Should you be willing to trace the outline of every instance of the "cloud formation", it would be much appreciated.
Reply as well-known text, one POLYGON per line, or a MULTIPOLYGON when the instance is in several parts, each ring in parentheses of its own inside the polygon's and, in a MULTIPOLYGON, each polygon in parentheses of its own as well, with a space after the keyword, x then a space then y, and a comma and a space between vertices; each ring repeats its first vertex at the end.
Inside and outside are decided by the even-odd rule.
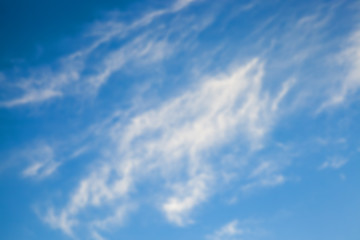
MULTIPOLYGON (((156 28, 149 30, 143 28, 148 26, 160 17, 179 12, 196 0, 178 0, 172 5, 161 10, 157 10, 147 13, 142 17, 130 23, 125 23, 115 18, 111 18, 102 22, 95 22, 92 27, 84 33, 82 37, 84 42, 92 42, 86 46, 60 58, 50 65, 38 67, 37 69, 31 69, 30 73, 19 76, 11 81, 6 82, 5 86, 10 90, 14 92, 20 92, 19 96, 8 99, 1 99, 0 106, 8 108, 24 105, 44 102, 69 95, 80 94, 91 95, 96 94, 99 88, 116 72, 123 68, 125 64, 134 63, 139 64, 149 64, 163 59, 175 49, 176 41, 171 43, 171 47, 167 39, 171 33, 170 32, 174 27, 169 23, 168 29, 156 28), (104 52, 104 48, 109 48, 109 45, 123 41, 130 36, 132 40, 116 49, 112 49, 104 52), (90 63, 94 57, 99 58, 94 66, 90 63), (133 33, 141 29, 143 30, 138 35, 133 33)), ((179 39, 186 37, 187 34, 195 32, 197 24, 193 22, 194 26, 183 32, 179 39)))
POLYGON ((40 144, 35 148, 31 150, 27 150, 22 152, 19 157, 30 160, 30 165, 22 171, 22 176, 27 177, 44 178, 49 176, 54 173, 55 170, 59 167, 61 163, 55 160, 54 152, 53 148, 46 144, 40 144))
POLYGON ((322 164, 319 168, 320 170, 328 168, 337 169, 338 169, 344 166, 348 161, 348 160, 342 157, 334 157, 330 158, 322 164))
MULTIPOLYGON (((254 28, 242 30, 239 14, 244 14, 251 19, 251 11, 263 7, 260 1, 251 1, 234 11, 222 22, 215 18, 215 12, 203 14, 181 14, 186 7, 198 1, 190 0, 179 0, 165 8, 152 11, 134 20, 122 21, 116 13, 91 25, 79 38, 86 43, 79 49, 59 58, 51 64, 32 69, 28 74, 19 73, 19 78, 12 82, 6 74, 0 73, 0 83, 17 93, 10 97, 6 94, 1 96, 0 107, 13 108, 79 95, 92 97, 118 80, 118 76, 127 71, 142 75, 138 78, 150 78, 146 69, 170 68, 159 74, 154 74, 156 79, 149 84, 157 84, 165 78, 166 84, 153 86, 153 92, 139 96, 144 104, 130 102, 130 107, 125 107, 120 96, 109 97, 111 102, 102 103, 80 116, 90 118, 74 139, 63 144, 59 150, 44 143, 32 151, 26 151, 30 164, 21 170, 21 176, 25 178, 44 179, 72 164, 76 159, 84 157, 87 161, 76 166, 71 181, 77 183, 70 189, 61 189, 61 197, 38 211, 45 223, 74 238, 80 237, 79 231, 85 230, 90 238, 103 240, 107 232, 124 224, 127 218, 143 206, 150 206, 157 210, 157 214, 170 224, 183 227, 197 222, 196 211, 225 187, 232 185, 232 200, 236 199, 233 194, 245 194, 254 190, 279 186, 291 180, 283 171, 290 163, 291 154, 283 154, 288 143, 278 143, 276 137, 285 142, 294 140, 285 131, 295 128, 298 135, 305 134, 307 126, 301 126, 303 118, 320 106, 320 110, 342 103, 359 88, 360 52, 359 30, 353 31, 338 59, 344 64, 345 74, 341 81, 318 80, 302 69, 316 69, 322 74, 324 65, 318 63, 328 56, 329 45, 323 43, 338 4, 323 5, 316 9, 293 17, 279 13, 254 23, 254 28), (282 122, 282 118, 290 112, 300 119, 282 122), (275 136, 271 135, 281 122, 282 132, 275 136), (234 24, 227 31, 217 25, 234 24), (235 35, 231 35, 235 27, 240 29, 235 35), (216 26, 206 33, 210 25, 216 26), (330 91, 330 98, 325 99, 330 91)), ((206 238, 210 240, 241 239, 251 231, 241 222, 233 220, 206 238)), ((347 163, 347 159, 336 157, 326 160, 318 169, 339 169, 347 163)), ((136 83, 147 89, 148 80, 140 79, 136 83)), ((330 144, 330 140, 317 139, 324 147, 330 144)))
POLYGON ((345 46, 343 50, 337 57, 339 61, 344 67, 344 72, 335 83, 335 87, 332 89, 330 98, 321 105, 319 111, 331 107, 337 106, 347 100, 357 92, 360 86, 360 31, 359 27, 353 31, 345 42, 345 46))
POLYGON ((102 207, 115 203, 121 206, 131 197, 139 184, 147 179, 162 179, 158 190, 160 203, 156 203, 169 221, 177 225, 185 225, 192 222, 191 213, 196 207, 208 199, 214 192, 213 186, 218 176, 212 165, 218 160, 210 158, 209 152, 215 152, 232 139, 241 136, 253 151, 262 147, 263 138, 275 122, 281 100, 285 96, 288 86, 287 81, 277 95, 272 96, 262 88, 262 84, 264 73, 263 63, 258 59, 254 59, 243 66, 237 68, 227 74, 220 74, 215 77, 204 80, 200 85, 165 103, 158 108, 136 115, 124 126, 123 122, 112 122, 109 126, 107 131, 112 143, 113 147, 107 150, 108 154, 101 167, 91 172, 89 176, 81 180, 76 190, 72 193, 68 202, 62 209, 50 211, 45 219, 53 226, 71 235, 73 228, 79 220, 79 213, 85 211, 90 207, 102 207))
POLYGON ((245 232, 240 226, 238 220, 233 220, 222 227, 214 233, 211 235, 207 236, 207 239, 210 240, 232 240, 241 239, 245 232))

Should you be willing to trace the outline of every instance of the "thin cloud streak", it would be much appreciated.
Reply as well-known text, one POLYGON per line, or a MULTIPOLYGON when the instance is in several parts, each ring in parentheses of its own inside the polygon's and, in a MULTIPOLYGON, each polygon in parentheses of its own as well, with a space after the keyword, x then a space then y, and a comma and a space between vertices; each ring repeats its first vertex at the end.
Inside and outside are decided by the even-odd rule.
POLYGON ((41 179, 51 176, 61 164, 61 163, 55 160, 55 156, 54 149, 50 146, 46 144, 40 144, 40 145, 31 150, 25 150, 20 153, 18 157, 19 158, 27 159, 31 164, 22 171, 22 177, 30 177, 34 178, 41 179))
POLYGON ((238 220, 233 220, 222 227, 214 233, 213 234, 206 237, 207 240, 230 240, 241 239, 243 235, 244 235, 246 231, 240 227, 238 220))
POLYGON ((321 170, 329 168, 336 169, 338 169, 344 166, 348 161, 346 158, 340 157, 332 157, 327 160, 328 161, 323 162, 323 164, 318 168, 321 170))
POLYGON ((344 64, 347 72, 343 77, 336 82, 336 87, 331 93, 330 99, 329 99, 320 106, 318 112, 330 107, 334 107, 346 101, 351 96, 359 90, 360 86, 360 28, 357 28, 350 36, 347 40, 346 46, 344 50, 340 53, 338 57, 341 63, 344 64))
POLYGON ((153 38, 148 38, 144 35, 134 38, 132 42, 126 46, 121 47, 116 51, 111 51, 103 56, 101 65, 105 69, 91 76, 84 75, 84 70, 89 69, 97 69, 93 66, 88 66, 87 62, 93 53, 97 51, 99 47, 115 41, 126 38, 132 32, 150 24, 156 19, 167 14, 174 13, 183 10, 196 0, 179 0, 167 8, 160 10, 156 10, 147 14, 130 24, 127 24, 117 20, 113 20, 95 23, 88 32, 83 33, 84 38, 91 37, 95 38, 89 46, 74 52, 57 60, 53 65, 60 65, 59 70, 53 70, 51 65, 45 67, 39 68, 31 73, 29 78, 21 76, 20 83, 12 84, 8 84, 12 88, 22 91, 22 95, 14 98, 0 101, 0 107, 10 108, 23 105, 45 102, 60 97, 74 94, 74 88, 86 89, 86 92, 91 95, 97 92, 101 85, 105 83, 112 74, 122 68, 124 64, 136 59, 136 61, 146 57, 150 62, 159 60, 165 57, 165 54, 170 52, 166 45, 166 39, 158 41, 153 38))

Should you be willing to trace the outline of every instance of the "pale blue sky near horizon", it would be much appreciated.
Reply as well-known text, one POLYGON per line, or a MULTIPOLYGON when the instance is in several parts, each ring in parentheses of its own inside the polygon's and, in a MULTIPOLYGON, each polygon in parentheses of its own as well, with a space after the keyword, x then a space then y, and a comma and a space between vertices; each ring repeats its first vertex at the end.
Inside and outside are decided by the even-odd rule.
POLYGON ((360 1, 340 0, 327 1, 235 0, 213 1, 207 0, 49 1, 1 0, 0 8, 0 240, 22 239, 33 240, 48 239, 141 240, 146 239, 203 240, 360 240, 360 102, 360 1))

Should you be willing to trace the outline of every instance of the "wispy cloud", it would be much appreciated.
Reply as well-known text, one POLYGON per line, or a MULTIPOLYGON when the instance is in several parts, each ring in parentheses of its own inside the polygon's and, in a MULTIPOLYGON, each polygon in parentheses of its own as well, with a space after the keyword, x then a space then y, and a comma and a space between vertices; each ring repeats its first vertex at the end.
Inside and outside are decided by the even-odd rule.
POLYGON ((229 72, 205 80, 199 86, 185 92, 177 97, 166 102, 158 108, 141 113, 131 118, 128 124, 110 120, 106 131, 113 147, 106 150, 109 154, 105 155, 103 163, 101 168, 97 167, 89 176, 81 180, 79 185, 71 195, 67 205, 57 211, 51 210, 46 220, 54 227, 62 229, 70 235, 75 224, 80 221, 86 225, 87 219, 79 220, 79 213, 92 206, 100 208, 115 202, 121 207, 126 199, 131 198, 136 202, 136 196, 135 192, 138 184, 149 178, 162 179, 159 183, 156 198, 161 200, 153 204, 160 207, 169 221, 177 225, 185 225, 192 222, 191 212, 200 204, 208 199, 216 190, 212 187, 216 181, 217 175, 213 167, 214 160, 207 154, 210 150, 214 152, 235 137, 242 136, 253 151, 260 148, 264 137, 275 123, 280 101, 285 95, 284 90, 289 88, 287 82, 277 95, 272 96, 262 88, 264 70, 263 63, 256 58, 248 63, 229 72))
POLYGON ((257 226, 259 225, 259 221, 254 220, 250 220, 240 221, 236 219, 229 222, 215 231, 211 234, 207 235, 206 238, 208 240, 231 240, 254 239, 258 239, 266 236, 266 231, 265 231, 257 226))
MULTIPOLYGON (((139 30, 151 24, 156 19, 169 14, 177 12, 182 10, 196 0, 178 0, 172 5, 166 8, 147 13, 142 17, 130 23, 126 23, 114 18, 95 23, 81 36, 84 42, 92 42, 86 46, 56 60, 51 64, 33 69, 27 74, 17 75, 14 77, 19 79, 9 79, 4 86, 13 91, 22 92, 17 96, 11 96, 0 101, 0 107, 13 107, 42 102, 69 95, 78 94, 93 95, 113 74, 121 69, 125 65, 135 61, 142 64, 156 62, 162 60, 174 50, 170 49, 176 49, 175 45, 171 46, 167 39, 169 31, 176 26, 170 26, 166 29, 154 27, 151 31, 145 30, 139 34, 131 35, 134 31, 139 30), (122 41, 126 38, 128 43, 121 46, 117 49, 105 50, 109 44, 122 41), (89 63, 95 56, 100 59, 95 65, 89 63)), ((187 30, 188 34, 200 29, 194 27, 187 30)), ((186 37, 186 30, 182 35, 186 37)), ((191 23, 195 26, 197 23, 191 23)), ((176 41, 171 43, 176 44, 176 41)))
POLYGON ((283 184, 286 180, 286 178, 281 172, 282 169, 284 164, 280 162, 278 158, 277 160, 269 161, 260 161, 259 165, 255 168, 252 171, 249 176, 249 182, 242 186, 240 190, 247 192, 257 188, 270 187, 272 187, 283 184))
POLYGON ((1 103, 0 106, 7 107, 12 107, 25 104, 45 101, 56 97, 61 97, 62 93, 58 91, 51 89, 42 89, 38 90, 34 89, 26 89, 27 93, 23 96, 17 99, 15 99, 7 101, 1 103))
MULTIPOLYGON (((114 113, 101 123, 94 123, 63 159, 68 160, 76 158, 93 149, 99 154, 86 172, 78 175, 78 183, 61 206, 56 204, 42 212, 43 220, 52 227, 61 230, 68 235, 75 237, 77 227, 85 227, 93 239, 104 239, 102 233, 125 222, 127 215, 145 202, 144 198, 172 224, 183 226, 194 223, 193 212, 219 191, 217 186, 228 184, 235 179, 239 180, 237 187, 241 193, 249 192, 254 189, 274 187, 285 183, 288 179, 282 171, 288 163, 276 158, 257 158, 249 164, 244 159, 260 151, 267 143, 266 139, 282 115, 289 92, 313 91, 311 97, 318 94, 312 90, 312 78, 307 83, 301 78, 290 78, 293 68, 301 69, 303 63, 321 48, 321 36, 313 34, 327 26, 333 17, 331 9, 324 8, 326 13, 320 11, 290 20, 286 18, 272 26, 278 20, 276 16, 264 22, 247 37, 252 41, 254 37, 260 40, 253 44, 267 48, 263 56, 229 68, 227 62, 210 60, 213 66, 217 64, 222 66, 210 73, 198 71, 196 79, 172 97, 163 97, 159 105, 126 111, 124 115, 118 113, 124 109, 109 109, 114 113), (224 147, 237 141, 245 150, 231 161, 239 163, 242 175, 236 171, 229 171, 229 165, 219 163, 223 157, 217 155, 224 147), (136 191, 149 182, 149 192, 140 193, 136 191), (94 210, 99 210, 102 214, 88 214, 94 210), (87 145, 85 138, 93 138, 87 145), (266 68, 271 72, 268 79, 266 68), (294 90, 295 82, 300 87, 294 90)), ((0 101, 1 107, 14 107, 79 94, 93 95, 119 71, 125 70, 141 71, 143 66, 153 66, 184 50, 187 44, 215 20, 211 17, 200 20, 194 17, 182 18, 171 18, 158 24, 157 20, 173 13, 179 13, 195 0, 180 0, 166 8, 150 12, 131 22, 124 22, 113 16, 104 21, 95 22, 81 37, 90 40, 90 44, 59 59, 51 66, 39 68, 10 86, 21 91, 21 95, 0 101)), ((360 65, 358 33, 354 33, 342 56, 349 62, 350 70, 339 94, 334 97, 329 106, 341 99, 357 88, 360 65)), ((43 178, 52 174, 63 162, 55 160, 55 149, 45 144, 37 153, 30 165, 22 171, 22 176, 43 178)), ((238 239, 250 231, 235 219, 207 237, 211 240, 238 239)), ((332 158, 320 165, 320 169, 339 168, 346 164, 346 159, 332 158)), ((260 4, 252 1, 240 11, 249 11, 260 4)), ((225 44, 216 47, 223 50, 225 44)), ((209 57, 208 49, 203 56, 209 57)))
POLYGON ((23 151, 21 154, 22 158, 27 159, 30 161, 30 165, 22 171, 22 175, 23 177, 27 177, 44 178, 49 176, 59 167, 61 163, 56 161, 55 158, 53 149, 49 145, 44 144, 37 146, 35 149, 23 151))
POLYGON ((338 169, 344 166, 348 161, 346 158, 340 157, 331 157, 320 166, 319 169, 322 170, 327 168, 338 169))
POLYGON ((205 239, 212 240, 230 240, 241 239, 244 234, 246 230, 245 230, 241 228, 239 223, 238 220, 233 220, 211 235, 207 236, 207 238, 205 239))
POLYGON ((320 107, 318 111, 319 112, 327 108, 337 106, 342 103, 349 99, 353 94, 357 92, 360 86, 360 31, 358 27, 349 37, 346 41, 345 46, 343 50, 337 57, 338 61, 345 67, 345 73, 338 77, 339 79, 335 83, 334 87, 331 89, 330 96, 320 107))

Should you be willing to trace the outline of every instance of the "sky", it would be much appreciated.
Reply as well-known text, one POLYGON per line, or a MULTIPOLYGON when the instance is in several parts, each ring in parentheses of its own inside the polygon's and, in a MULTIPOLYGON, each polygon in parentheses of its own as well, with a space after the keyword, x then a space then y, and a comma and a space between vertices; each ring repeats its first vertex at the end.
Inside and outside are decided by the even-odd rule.
POLYGON ((153 0, 51 1, 1 0, 0 8, 0 239, 107 240, 320 240, 359 240, 360 233, 360 1, 354 0, 282 0, 175 0, 167 1, 153 0))

